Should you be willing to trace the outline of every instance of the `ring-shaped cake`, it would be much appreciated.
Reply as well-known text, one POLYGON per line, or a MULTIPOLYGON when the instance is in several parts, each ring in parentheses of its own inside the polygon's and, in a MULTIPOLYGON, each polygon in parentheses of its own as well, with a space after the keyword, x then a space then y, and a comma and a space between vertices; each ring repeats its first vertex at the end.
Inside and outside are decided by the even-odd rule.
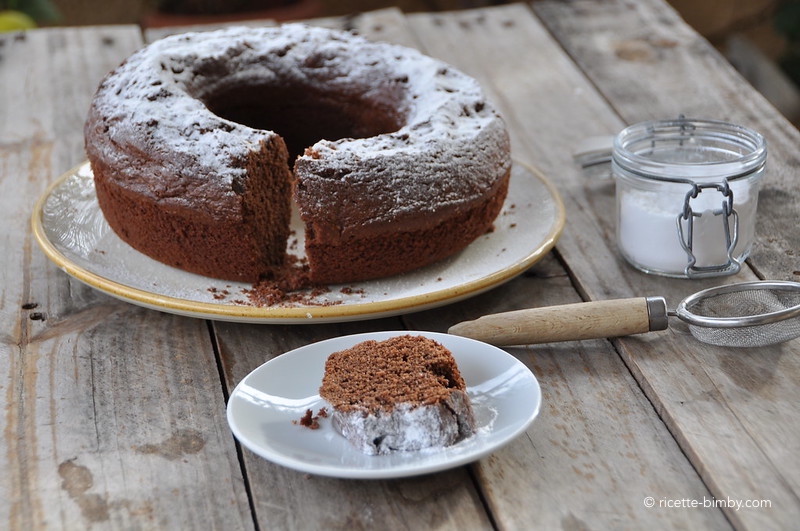
POLYGON ((111 228, 132 247, 164 263, 207 276, 245 282, 272 277, 286 262, 292 200, 305 224, 305 249, 312 282, 344 283, 391 275, 417 268, 454 254, 491 228, 506 196, 511 165, 507 128, 474 79, 442 62, 405 47, 372 42, 351 33, 294 24, 266 28, 237 28, 167 37, 136 52, 103 80, 92 102, 85 127, 86 150, 93 171, 99 204, 111 228))

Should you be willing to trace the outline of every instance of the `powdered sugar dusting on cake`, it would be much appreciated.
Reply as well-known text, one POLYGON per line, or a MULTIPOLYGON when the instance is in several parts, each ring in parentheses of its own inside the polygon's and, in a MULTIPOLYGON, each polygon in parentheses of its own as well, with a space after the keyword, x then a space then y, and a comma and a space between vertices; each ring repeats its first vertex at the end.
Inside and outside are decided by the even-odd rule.
POLYGON ((485 196, 486 191, 496 186, 510 168, 509 139, 503 122, 486 98, 477 81, 444 63, 404 47, 374 44, 353 36, 360 49, 352 77, 366 79, 380 87, 379 79, 395 80, 404 85, 402 106, 406 112, 405 123, 398 131, 365 138, 319 141, 295 165, 300 184, 296 196, 305 220, 320 219, 337 225, 343 237, 352 226, 363 233, 371 227, 378 230, 401 219, 420 219, 418 214, 441 215, 485 196), (356 211, 347 211, 347 197, 372 197, 377 199, 356 211))
MULTIPOLYGON (((456 410, 452 410, 446 405, 422 405, 407 403, 398 404, 392 410, 383 410, 368 414, 362 411, 333 411, 333 427, 362 452, 369 455, 384 455, 398 450, 407 451, 417 451, 425 449, 439 449, 457 443, 473 433, 474 426, 466 427, 464 419, 455 417, 466 417, 465 408, 466 400, 460 400, 456 410)), ((465 393, 455 391, 456 395, 465 393)))
POLYGON ((496 160, 497 147, 509 144, 505 128, 474 80, 451 67, 405 47, 373 43, 356 35, 297 24, 266 28, 237 28, 167 37, 135 53, 101 85, 90 113, 103 118, 97 124, 110 139, 106 144, 89 146, 126 178, 132 190, 177 203, 209 201, 217 209, 225 209, 219 198, 235 195, 230 191, 235 180, 243 176, 243 158, 274 133, 249 127, 214 115, 203 101, 222 87, 245 83, 282 83, 316 86, 323 90, 346 88, 364 91, 365 97, 380 99, 387 90, 403 96, 395 104, 407 118, 399 131, 362 139, 320 140, 312 149, 317 157, 303 156, 298 161, 298 175, 303 185, 296 196, 304 215, 336 216, 343 197, 350 193, 377 194, 385 199, 377 210, 364 210, 365 219, 338 220, 340 224, 380 224, 396 217, 456 205, 481 195, 511 166, 508 158, 496 160), (146 151, 163 164, 164 180, 140 179, 125 154, 130 151, 146 151), (435 205, 422 196, 438 197, 435 205))
POLYGON ((295 24, 269 28, 238 28, 168 37, 137 52, 103 81, 92 103, 86 125, 87 153, 108 204, 125 204, 123 196, 135 197, 136 208, 114 209, 130 213, 145 204, 168 230, 154 231, 127 218, 114 229, 122 234, 131 226, 137 227, 137 247, 182 268, 188 247, 175 252, 176 242, 206 242, 207 252, 194 254, 213 266, 205 269, 193 263, 194 270, 238 278, 274 275, 278 261, 271 251, 280 248, 283 236, 266 229, 281 228, 268 217, 288 203, 288 188, 294 185, 294 199, 306 227, 307 254, 315 282, 337 282, 396 273, 434 260, 429 248, 439 248, 438 259, 459 250, 488 228, 505 196, 511 165, 507 130, 474 79, 441 62, 404 47, 372 42, 352 34, 295 24), (286 154, 279 133, 264 129, 273 124, 283 131, 292 154, 312 143, 294 164, 294 182, 284 162, 286 154), (227 253, 232 240, 246 250, 241 261, 218 260, 227 253), (381 247, 397 234, 407 236, 394 256, 381 247), (265 222, 255 243, 249 230, 255 219, 265 222), (251 260, 263 247, 270 251, 257 270, 251 260), (282 190, 280 202, 263 186, 268 180, 282 190), (448 223, 460 225, 461 239, 445 242, 451 235, 448 223), (313 135, 321 129, 332 137, 318 140, 313 135), (318 108, 327 113, 326 120, 316 121, 318 108), (214 238, 201 226, 218 229, 214 238), (377 249, 374 257, 362 249, 377 249))

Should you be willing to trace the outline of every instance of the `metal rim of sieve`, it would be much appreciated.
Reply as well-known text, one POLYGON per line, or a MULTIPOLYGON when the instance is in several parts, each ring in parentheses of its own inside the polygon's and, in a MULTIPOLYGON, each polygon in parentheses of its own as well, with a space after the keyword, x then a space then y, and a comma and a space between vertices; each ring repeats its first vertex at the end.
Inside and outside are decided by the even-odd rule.
POLYGON ((774 290, 794 292, 800 293, 800 283, 789 281, 751 281, 715 287, 703 290, 686 297, 670 315, 674 315, 688 324, 702 327, 725 328, 735 328, 761 325, 779 322, 796 317, 800 317, 800 303, 785 309, 761 314, 735 317, 711 317, 698 315, 687 309, 702 300, 723 294, 759 290, 774 290))

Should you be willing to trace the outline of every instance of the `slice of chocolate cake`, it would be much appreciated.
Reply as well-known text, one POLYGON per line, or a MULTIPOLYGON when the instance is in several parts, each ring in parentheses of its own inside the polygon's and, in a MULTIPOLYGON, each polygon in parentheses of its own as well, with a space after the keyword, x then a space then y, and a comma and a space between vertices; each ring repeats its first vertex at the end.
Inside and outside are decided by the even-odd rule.
POLYGON ((466 390, 466 386, 450 351, 438 342, 421 336, 403 335, 379 342, 371 340, 360 343, 349 349, 333 353, 327 360, 320 395, 334 407, 332 417, 335 428, 358 449, 367 454, 386 454, 396 450, 410 451, 452 445, 475 432, 475 419, 466 390))

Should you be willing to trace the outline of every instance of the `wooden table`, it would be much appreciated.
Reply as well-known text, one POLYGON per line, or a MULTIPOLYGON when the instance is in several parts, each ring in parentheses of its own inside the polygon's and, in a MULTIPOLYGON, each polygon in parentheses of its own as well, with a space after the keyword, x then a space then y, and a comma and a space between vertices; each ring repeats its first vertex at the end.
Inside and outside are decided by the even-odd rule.
POLYGON ((469 11, 405 15, 393 9, 311 22, 355 29, 368 37, 414 46, 477 77, 505 115, 513 137, 513 156, 540 169, 558 187, 567 210, 567 225, 555 249, 529 271, 485 294, 440 309, 383 319, 340 324, 254 325, 206 321, 143 309, 90 289, 57 269, 36 246, 29 227, 33 203, 58 176, 84 159, 82 128, 87 105, 101 77, 142 44, 158 36, 130 26, 49 29, 0 36, 0 213, 2 224, 0 383, 3 399, 0 494, 0 527, 8 529, 327 529, 331 528, 486 529, 790 529, 800 520, 800 340, 758 349, 717 348, 698 343, 679 322, 666 331, 620 339, 587 341, 508 349, 534 371, 543 389, 543 410, 526 434, 490 456, 468 466, 410 479, 360 481, 310 476, 267 462, 237 445, 225 421, 225 401, 235 385, 255 367, 291 348, 343 334, 398 328, 444 331, 452 324, 487 313, 527 307, 645 295, 664 295, 672 306, 687 294, 716 284, 757 278, 800 280, 800 182, 797 178, 800 133, 739 76, 728 62, 660 0, 544 1, 469 11), (614 188, 607 175, 589 176, 572 161, 573 148, 586 136, 615 133, 627 124, 682 114, 747 124, 767 136, 770 152, 757 221, 757 241, 746 270, 732 278, 690 281, 648 276, 629 267, 617 253, 614 235, 614 188))

